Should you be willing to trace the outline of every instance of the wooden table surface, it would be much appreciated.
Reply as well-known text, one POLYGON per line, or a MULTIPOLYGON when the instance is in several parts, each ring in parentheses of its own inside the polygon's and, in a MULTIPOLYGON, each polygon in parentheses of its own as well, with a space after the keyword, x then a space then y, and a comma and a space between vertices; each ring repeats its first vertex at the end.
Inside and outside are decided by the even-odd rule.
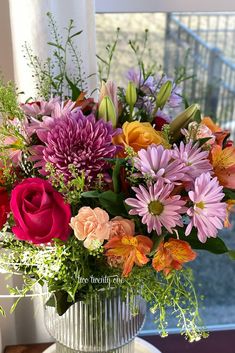
POLYGON ((6 348, 4 352, 5 353, 41 353, 52 344, 44 343, 46 344, 29 345, 25 345, 11 346, 6 348))

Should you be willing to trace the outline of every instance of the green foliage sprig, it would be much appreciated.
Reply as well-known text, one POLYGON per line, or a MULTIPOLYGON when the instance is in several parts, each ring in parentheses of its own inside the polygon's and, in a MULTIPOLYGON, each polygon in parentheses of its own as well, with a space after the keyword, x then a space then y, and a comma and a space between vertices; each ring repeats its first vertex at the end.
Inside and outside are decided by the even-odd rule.
POLYGON ((9 119, 13 119, 15 118, 22 119, 24 115, 23 114, 22 110, 21 110, 18 102, 18 98, 20 94, 15 86, 13 82, 9 81, 5 85, 2 79, 0 77, 0 117, 2 114, 2 116, 4 120, 9 119))
POLYGON ((47 14, 49 27, 52 39, 47 44, 52 50, 52 56, 48 58, 43 62, 33 52, 29 45, 25 43, 24 47, 25 56, 28 60, 28 65, 33 71, 33 76, 35 80, 38 96, 47 100, 53 96, 59 96, 62 100, 68 97, 72 97, 75 101, 81 92, 87 90, 87 78, 83 68, 83 64, 81 56, 74 42, 75 37, 81 36, 82 31, 73 32, 75 28, 73 20, 70 20, 67 28, 65 38, 60 35, 56 22, 52 14, 49 11, 47 14), (70 54, 73 65, 72 71, 68 66, 68 58, 70 54))

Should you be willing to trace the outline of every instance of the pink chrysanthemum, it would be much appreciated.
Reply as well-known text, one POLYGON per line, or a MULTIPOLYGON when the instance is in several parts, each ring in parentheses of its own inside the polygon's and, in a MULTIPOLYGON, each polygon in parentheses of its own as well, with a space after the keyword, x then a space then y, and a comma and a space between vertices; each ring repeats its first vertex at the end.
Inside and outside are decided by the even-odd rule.
POLYGON ((142 223, 147 225, 148 230, 149 234, 152 230, 156 230, 157 234, 160 235, 162 234, 162 227, 166 228, 168 232, 173 233, 173 229, 177 226, 183 226, 181 214, 187 210, 183 206, 185 205, 185 201, 181 200, 181 196, 179 195, 170 196, 174 188, 174 184, 164 184, 163 180, 158 180, 154 185, 152 185, 147 189, 141 185, 138 187, 132 187, 136 194, 136 198, 129 198, 125 201, 127 205, 131 206, 132 208, 129 212, 130 215, 137 215, 142 217, 142 223))
POLYGON ((189 143, 185 144, 181 141, 180 145, 179 147, 175 145, 174 148, 172 155, 175 160, 179 161, 189 168, 188 169, 187 174, 189 178, 188 180, 194 180, 203 173, 211 172, 212 168, 212 167, 208 159, 208 156, 209 152, 207 151, 202 151, 200 147, 199 147, 197 143, 195 145, 191 140, 189 143))
POLYGON ((147 148, 147 150, 141 149, 138 153, 138 157, 136 157, 134 162, 135 168, 139 170, 143 176, 152 179, 153 181, 162 180, 166 183, 170 183, 184 180, 186 172, 188 168, 179 160, 172 160, 172 150, 164 149, 162 145, 152 145, 147 148))
POLYGON ((34 166, 40 168, 41 175, 46 175, 46 164, 50 163, 58 173, 63 175, 66 180, 71 179, 72 175, 70 168, 72 164, 79 174, 84 173, 86 180, 90 181, 97 177, 99 173, 106 173, 110 166, 106 159, 114 157, 119 148, 112 143, 112 137, 120 131, 118 129, 114 130, 111 123, 99 119, 97 122, 94 115, 84 116, 81 110, 78 110, 76 114, 70 113, 63 117, 57 118, 50 122, 51 130, 40 134, 40 138, 44 144, 36 146, 31 150, 31 161, 36 161, 34 166))
POLYGON ((194 191, 189 191, 189 199, 193 202, 194 206, 188 209, 187 214, 192 218, 186 229, 186 235, 189 235, 191 231, 193 226, 198 229, 198 237, 201 242, 206 242, 207 238, 212 237, 217 237, 218 229, 222 229, 224 222, 226 218, 226 203, 221 201, 225 195, 221 192, 223 188, 219 183, 216 177, 211 179, 210 173, 202 173, 195 181, 194 191))

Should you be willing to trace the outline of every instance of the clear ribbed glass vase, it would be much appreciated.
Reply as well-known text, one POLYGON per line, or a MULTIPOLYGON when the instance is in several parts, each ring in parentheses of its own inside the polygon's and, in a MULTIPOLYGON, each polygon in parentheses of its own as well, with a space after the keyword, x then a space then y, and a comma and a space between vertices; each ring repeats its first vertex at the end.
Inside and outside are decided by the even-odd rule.
POLYGON ((146 309, 146 304, 140 296, 131 296, 127 293, 123 298, 119 289, 111 289, 107 296, 106 292, 102 291, 90 295, 86 302, 80 301, 71 306, 64 315, 60 316, 56 313, 55 308, 46 306, 45 309, 45 322, 47 329, 50 334, 56 341, 56 353, 63 353, 96 352, 134 353, 134 338, 141 329, 144 322, 146 309), (133 310, 136 312, 134 315, 133 310))

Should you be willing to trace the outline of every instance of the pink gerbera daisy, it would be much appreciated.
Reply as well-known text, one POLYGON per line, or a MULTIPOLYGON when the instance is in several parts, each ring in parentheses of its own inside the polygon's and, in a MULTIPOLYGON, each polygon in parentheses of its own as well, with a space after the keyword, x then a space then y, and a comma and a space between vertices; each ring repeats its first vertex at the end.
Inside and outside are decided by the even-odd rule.
POLYGON ((186 235, 189 235, 191 231, 193 226, 198 229, 198 237, 201 242, 206 242, 207 238, 212 237, 217 237, 218 229, 222 229, 224 222, 226 218, 226 203, 221 201, 225 195, 221 192, 223 188, 219 183, 216 177, 211 179, 210 173, 202 173, 195 181, 194 191, 189 191, 189 198, 193 203, 193 207, 188 209, 187 213, 191 218, 190 222, 186 229, 186 235))
POLYGON ((170 183, 184 180, 185 174, 188 169, 182 161, 172 159, 172 150, 164 149, 162 145, 152 145, 146 149, 148 150, 142 149, 138 152, 138 157, 135 158, 134 163, 135 168, 139 170, 143 176, 149 178, 154 181, 162 180, 166 183, 170 183))
POLYGON ((190 143, 184 144, 181 140, 180 146, 175 145, 174 148, 172 155, 175 160, 179 161, 185 165, 185 166, 189 167, 187 173, 190 180, 195 180, 195 178, 199 176, 203 173, 211 172, 212 168, 212 167, 208 159, 208 156, 209 152, 207 151, 202 151, 197 142, 194 145, 192 141, 188 142, 190 143))
POLYGON ((162 234, 162 227, 164 227, 169 231, 167 232, 173 233, 173 229, 177 226, 183 226, 181 214, 187 210, 183 206, 185 205, 185 201, 181 200, 181 196, 179 195, 170 196, 174 188, 174 184, 165 184, 161 179, 154 184, 147 189, 143 186, 135 187, 131 188, 136 192, 136 198, 129 198, 124 202, 133 208, 129 212, 130 215, 137 215, 142 217, 142 223, 147 225, 148 230, 149 234, 152 230, 156 230, 157 234, 160 235, 162 234))

